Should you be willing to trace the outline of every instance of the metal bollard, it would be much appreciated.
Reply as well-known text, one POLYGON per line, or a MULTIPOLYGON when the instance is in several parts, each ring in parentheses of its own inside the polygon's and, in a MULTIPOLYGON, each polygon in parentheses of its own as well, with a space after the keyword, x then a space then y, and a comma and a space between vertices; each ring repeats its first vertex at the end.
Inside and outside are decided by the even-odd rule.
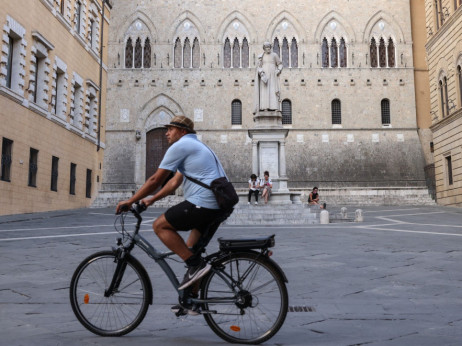
POLYGON ((326 210, 322 210, 320 213, 320 224, 329 224, 329 212, 326 210))
POLYGON ((355 212, 355 222, 362 222, 364 221, 363 212, 361 209, 357 209, 355 212))
POLYGON ((346 207, 342 207, 341 210, 341 215, 343 219, 347 219, 347 209, 346 207))

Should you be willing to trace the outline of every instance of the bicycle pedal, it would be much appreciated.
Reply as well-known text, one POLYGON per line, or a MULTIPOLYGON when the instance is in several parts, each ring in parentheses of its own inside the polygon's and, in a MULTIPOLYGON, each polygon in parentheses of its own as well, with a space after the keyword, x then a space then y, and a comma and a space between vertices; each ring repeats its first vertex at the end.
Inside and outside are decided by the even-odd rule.
POLYGON ((187 316, 188 314, 189 313, 185 310, 181 309, 175 313, 175 316, 178 317, 187 316))

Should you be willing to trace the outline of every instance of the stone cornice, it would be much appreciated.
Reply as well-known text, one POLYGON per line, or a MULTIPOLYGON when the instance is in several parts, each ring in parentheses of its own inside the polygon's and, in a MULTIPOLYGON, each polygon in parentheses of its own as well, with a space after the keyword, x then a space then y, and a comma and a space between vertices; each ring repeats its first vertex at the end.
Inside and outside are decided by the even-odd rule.
POLYGON ((462 118, 462 108, 459 108, 458 110, 447 117, 432 125, 430 128, 432 132, 433 133, 447 126, 451 123, 461 118, 462 118))
POLYGON ((440 41, 441 37, 445 34, 460 17, 462 17, 462 6, 455 11, 455 13, 446 20, 441 28, 427 41, 426 48, 427 54, 428 54, 436 43, 440 41))

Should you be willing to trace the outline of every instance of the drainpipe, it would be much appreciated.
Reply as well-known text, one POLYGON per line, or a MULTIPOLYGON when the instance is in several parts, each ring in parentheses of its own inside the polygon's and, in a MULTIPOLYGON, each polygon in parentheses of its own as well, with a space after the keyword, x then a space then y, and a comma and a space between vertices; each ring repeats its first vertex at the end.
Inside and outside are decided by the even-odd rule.
POLYGON ((97 153, 100 149, 101 131, 101 112, 102 86, 102 81, 103 59, 103 46, 104 22, 105 4, 107 3, 108 7, 112 10, 112 6, 109 0, 103 0, 102 3, 101 32, 100 47, 100 51, 99 74, 99 88, 98 113, 98 121, 97 144, 97 153))

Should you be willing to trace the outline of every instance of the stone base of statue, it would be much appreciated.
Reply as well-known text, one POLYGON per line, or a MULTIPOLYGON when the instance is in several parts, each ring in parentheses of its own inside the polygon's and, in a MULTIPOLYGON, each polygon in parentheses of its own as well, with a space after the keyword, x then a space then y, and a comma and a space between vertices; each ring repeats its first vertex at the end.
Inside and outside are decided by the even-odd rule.
POLYGON ((254 117, 255 126, 247 132, 252 140, 252 173, 254 173, 261 179, 263 179, 265 171, 268 171, 273 184, 272 193, 269 200, 269 204, 285 204, 300 203, 300 200, 296 193, 291 193, 288 188, 288 179, 286 174, 285 141, 289 130, 282 127, 282 116, 280 111, 276 110, 272 111, 266 110, 264 111, 259 111, 254 117))

